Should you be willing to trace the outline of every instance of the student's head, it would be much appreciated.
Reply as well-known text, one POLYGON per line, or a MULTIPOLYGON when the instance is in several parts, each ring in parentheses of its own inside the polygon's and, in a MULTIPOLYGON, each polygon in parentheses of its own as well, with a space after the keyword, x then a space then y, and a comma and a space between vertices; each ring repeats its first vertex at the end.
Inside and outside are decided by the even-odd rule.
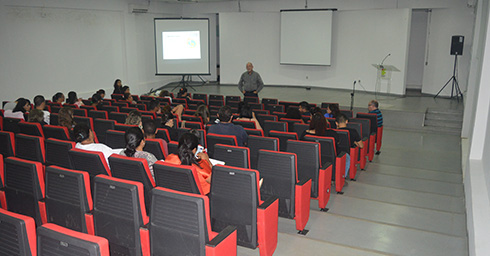
POLYGON ((143 123, 143 130, 145 138, 149 138, 151 139, 155 138, 155 137, 157 130, 157 126, 155 122, 156 121, 150 120, 145 120, 143 123))
POLYGON ((162 113, 162 125, 164 126, 173 127, 174 125, 174 115, 170 112, 172 111, 165 111, 163 112, 162 113))
POLYGON ((246 69, 248 72, 252 72, 253 70, 253 64, 250 62, 249 61, 246 65, 246 69))
POLYGON ((160 107, 160 102, 157 100, 151 100, 149 104, 148 103, 148 107, 149 111, 156 112, 154 113, 159 113, 161 112, 160 107))
POLYGON ((132 110, 128 115, 125 121, 125 124, 130 125, 136 125, 140 127, 141 129, 142 125, 142 117, 141 113, 137 110, 132 110))
POLYGON ((299 103, 299 110, 301 113, 305 113, 309 112, 310 109, 309 104, 308 102, 304 101, 303 101, 299 103))
POLYGON ((17 101, 16 105, 13 110, 13 112, 19 112, 25 113, 30 110, 30 104, 28 100, 23 98, 19 98, 17 101))
POLYGON ((123 94, 130 93, 130 89, 129 86, 123 86, 122 88, 122 92, 125 93, 123 94))
POLYGON ((371 100, 368 105, 368 110, 371 111, 378 109, 379 105, 378 101, 374 100, 371 100))
POLYGON ((92 106, 96 106, 100 104, 102 101, 102 96, 101 98, 100 94, 96 93, 94 95, 93 93, 91 100, 91 104, 92 106))
POLYGON ((324 116, 320 113, 316 113, 312 115, 309 128, 310 130, 314 130, 316 135, 324 135, 327 128, 327 123, 324 116))
POLYGON ((218 117, 221 123, 222 122, 227 123, 231 122, 232 115, 232 111, 230 107, 225 105, 220 108, 218 112, 218 117))
POLYGON ((179 98, 187 97, 188 92, 186 88, 182 88, 179 90, 178 97, 179 98))
POLYGON ((74 112, 72 108, 70 107, 62 107, 59 112, 58 115, 59 113, 58 119, 59 117, 59 124, 66 127, 70 130, 72 129, 74 124, 73 117, 74 112))
POLYGON ((253 112, 251 106, 246 103, 245 103, 238 109, 240 109, 239 113, 239 117, 242 118, 252 118, 253 116, 253 112))
POLYGON ((321 108, 317 107, 312 108, 310 110, 310 114, 313 115, 316 113, 322 113, 322 112, 321 108))
POLYGON ((78 98, 76 92, 72 91, 71 90, 68 94, 68 98, 66 99, 66 103, 69 104, 75 104, 76 101, 77 103, 78 98))
POLYGON ((178 155, 182 165, 188 165, 197 164, 196 160, 195 155, 199 141, 198 137, 193 134, 189 133, 184 133, 179 140, 178 151, 178 155))
POLYGON ((75 142, 80 143, 84 142, 85 143, 94 143, 94 137, 93 133, 89 127, 86 123, 82 123, 75 125, 75 127, 73 129, 73 138, 75 142))
POLYGON ((103 99, 105 96, 105 90, 104 89, 100 89, 95 93, 97 94, 103 99))
POLYGON ((35 108, 38 109, 42 110, 44 109, 46 104, 45 102, 45 98, 41 95, 36 95, 38 96, 35 96, 33 100, 35 108))
POLYGON ((141 150, 144 146, 145 142, 144 138, 143 133, 140 129, 136 127, 133 127, 128 129, 125 133, 125 138, 126 146, 124 152, 126 156, 133 157, 137 149, 141 150))
POLYGON ((159 97, 169 97, 170 96, 170 92, 166 90, 162 90, 159 95, 159 97))
POLYGON ((131 102, 133 101, 132 95, 128 92, 124 93, 124 97, 123 95, 124 100, 131 102))
POLYGON ((336 118, 335 122, 336 122, 337 127, 345 127, 347 125, 348 121, 348 119, 346 115, 341 113, 342 114, 337 115, 336 118))
POLYGON ((36 109, 34 109, 30 111, 28 117, 28 122, 43 123, 44 119, 44 112, 42 110, 36 109))
POLYGON ((121 87, 122 85, 122 83, 120 79, 116 79, 113 86, 115 90, 116 89, 117 89, 121 87))
POLYGON ((63 103, 65 101, 65 97, 62 92, 57 92, 52 98, 52 102, 57 103, 63 103))
POLYGON ((327 113, 331 114, 335 117, 340 114, 339 105, 337 104, 329 104, 327 109, 327 113))
POLYGON ((302 119, 302 116, 300 110, 297 108, 289 107, 286 113, 285 118, 294 119, 302 119))
POLYGON ((206 124, 209 122, 210 118, 210 113, 206 105, 199 105, 197 109, 194 115, 194 116, 198 116, 201 117, 205 125, 206 124))

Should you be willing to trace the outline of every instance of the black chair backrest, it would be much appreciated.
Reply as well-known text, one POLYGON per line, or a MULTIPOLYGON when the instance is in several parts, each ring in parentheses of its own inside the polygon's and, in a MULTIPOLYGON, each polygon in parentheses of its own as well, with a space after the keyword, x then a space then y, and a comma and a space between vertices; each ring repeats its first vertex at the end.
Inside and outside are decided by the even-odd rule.
POLYGON ((107 175, 111 175, 110 170, 102 153, 103 152, 87 151, 78 149, 74 148, 76 149, 71 149, 68 153, 70 157, 70 161, 72 165, 72 168, 76 170, 85 171, 89 173, 91 180, 91 184, 93 184, 93 180, 96 175, 102 174, 107 175))
POLYGON ((164 128, 157 128, 157 131, 156 138, 160 138, 166 141, 167 143, 171 141, 170 135, 168 130, 164 128))
POLYGON ((223 100, 214 100, 210 99, 209 101, 209 105, 212 106, 216 106, 220 107, 224 105, 224 104, 223 100))
POLYGON ((206 255, 206 244, 209 240, 207 229, 206 207, 208 207, 203 197, 186 195, 178 192, 173 192, 169 190, 157 188, 152 191, 152 207, 150 215, 150 228, 151 251, 152 255, 206 255))
POLYGON ((257 168, 258 158, 258 153, 260 149, 264 149, 268 150, 277 151, 279 150, 279 139, 277 138, 269 137, 253 136, 249 136, 248 141, 248 146, 250 150, 251 167, 252 169, 256 169, 257 168))
POLYGON ((4 131, 0 131, 0 154, 5 158, 16 155, 15 154, 15 136, 13 132, 4 131))
POLYGON ((256 127, 255 122, 251 121, 246 121, 236 120, 232 120, 233 124, 242 126, 243 128, 256 129, 256 127))
POLYGON ((282 151, 286 151, 287 149, 287 141, 290 140, 298 140, 298 137, 296 133, 292 132, 285 132, 275 131, 273 130, 269 132, 269 137, 275 137, 279 139, 279 150, 282 151))
POLYGON ((113 120, 115 120, 117 123, 124 124, 126 119, 128 115, 127 113, 114 112, 110 112, 108 115, 108 119, 113 120))
POLYGON ((264 134, 263 135, 263 130, 256 129, 252 129, 244 128, 244 129, 248 135, 263 136, 264 134))
POLYGON ((214 145, 217 144, 223 144, 228 145, 237 146, 237 141, 235 136, 229 135, 208 134, 207 134, 206 138, 207 142, 207 146, 208 154, 210 157, 214 157, 214 145))
POLYGON ((177 154, 178 152, 178 142, 172 141, 167 144, 168 146, 168 153, 171 154, 177 154))
POLYGON ((157 187, 162 187, 178 191, 197 194, 201 194, 200 185, 196 182, 200 182, 196 178, 197 173, 194 167, 190 166, 167 164, 169 163, 155 163, 153 167, 154 172, 155 176, 155 183, 157 187))
POLYGON ((8 206, 7 210, 17 213, 26 215, 34 218, 37 226, 41 226, 42 222, 41 213, 39 205, 40 200, 44 199, 44 180, 42 167, 41 163, 13 157, 4 159, 4 169, 5 185, 4 189, 8 206))
MULTIPOLYGON (((363 132, 362 134, 362 124, 354 122, 349 122, 348 124, 347 122, 347 127, 350 128, 355 129, 359 135, 360 136, 362 136, 363 132)), ((351 134, 350 136, 352 136, 351 134)))
POLYGON ((118 112, 119 110, 120 109, 116 106, 103 105, 98 107, 98 110, 103 110, 108 112, 109 113, 114 112, 118 112))
POLYGON ((2 238, 0 240, 0 247, 3 255, 8 255, 31 256, 36 255, 37 248, 34 246, 36 243, 36 226, 34 221, 31 217, 11 212, 0 208, 0 234, 2 234, 2 238))
POLYGON ((50 125, 59 125, 59 115, 56 113, 51 112, 50 117, 50 125))
POLYGON ((159 160, 165 160, 166 156, 168 152, 167 142, 162 139, 146 139, 145 142, 145 146, 143 150, 147 152, 151 153, 159 160))
POLYGON ((287 143, 287 152, 295 153, 297 157, 297 170, 298 180, 311 179, 312 183, 311 190, 311 197, 315 198, 318 197, 318 193, 319 171, 321 167, 320 164, 321 159, 320 152, 320 145, 318 142, 300 141, 289 140, 287 143))
POLYGON ((110 247, 111 255, 141 255, 141 245, 140 228, 144 226, 147 222, 146 211, 144 205, 144 198, 141 196, 143 188, 141 183, 104 176, 97 176, 94 180, 94 208, 93 213, 94 217, 95 235, 104 237, 109 241, 110 247))
POLYGON ((266 197, 275 196, 279 197, 279 216, 287 218, 293 219, 295 215, 295 186, 297 182, 296 165, 296 156, 291 153, 264 150, 260 150, 259 153, 257 170, 259 171, 260 175, 264 180, 260 189, 261 195, 266 197))
POLYGON ((203 127, 203 126, 201 122, 187 121, 185 123, 185 127, 191 129, 202 129, 203 127))
POLYGON ((224 96, 222 95, 209 95, 209 100, 222 100, 222 101, 224 100, 224 96))
MULTIPOLYGON (((306 135, 304 139, 306 141, 311 141, 320 143, 321 161, 321 166, 323 166, 327 163, 332 163, 333 167, 333 172, 335 171, 336 159, 337 155, 336 142, 334 138, 330 137, 316 136, 306 135)), ((334 174, 332 174, 332 177, 334 177, 334 174)))
POLYGON ((370 130, 371 134, 373 133, 377 133, 377 116, 376 114, 364 113, 357 113, 356 118, 360 118, 369 119, 371 124, 370 130))
POLYGON ((94 130, 93 121, 94 120, 90 117, 84 117, 78 116, 74 116, 72 120, 78 124, 79 123, 84 123, 88 125, 92 130, 94 130))
POLYGON ((347 116, 348 119, 353 118, 353 111, 351 110, 342 110, 341 108, 340 113, 341 113, 347 116))
POLYGON ((293 131, 297 133, 299 139, 301 135, 302 135, 304 131, 309 129, 309 124, 298 123, 294 123, 293 126, 293 131))
POLYGON ((139 127, 136 125, 129 125, 125 124, 115 123, 114 130, 126 132, 129 129, 135 127, 139 127))
POLYGON ((18 123, 23 120, 22 119, 12 118, 5 118, 4 116, 3 121, 3 130, 15 133, 19 133, 20 131, 20 129, 18 123))
POLYGON ((204 100, 204 104, 207 105, 207 94, 198 94, 195 93, 192 95, 193 99, 199 99, 204 100))
POLYGON ((239 96, 226 96, 225 99, 226 105, 229 105, 229 102, 239 102, 241 101, 241 97, 239 96))
POLYGON ((361 124, 362 128, 362 135, 360 132, 361 137, 364 138, 369 138, 369 137, 371 133, 370 131, 371 127, 371 123, 370 119, 356 118, 355 119, 351 119, 348 124, 353 123, 357 123, 361 124))
POLYGON ((278 104, 278 100, 276 99, 266 98, 262 98, 262 99, 261 103, 265 105, 276 105, 278 104))
POLYGON ((196 122, 198 122, 202 123, 202 118, 197 116, 187 115, 182 115, 182 120, 196 122))
POLYGON ((87 225, 85 215, 92 210, 92 200, 90 186, 90 181, 88 173, 81 171, 76 171, 62 168, 55 166, 50 166, 46 168, 46 209, 48 222, 53 223, 77 231, 87 233, 87 225))
POLYGON ((279 120, 282 121, 289 123, 288 124, 288 130, 289 132, 293 132, 294 130, 294 124, 299 123, 303 123, 303 120, 301 119, 296 119, 284 118, 284 117, 279 120))
POLYGON ((338 136, 339 140, 338 144, 340 152, 344 152, 347 154, 349 154, 350 150, 350 145, 351 147, 350 140, 350 135, 348 130, 340 129, 335 129, 336 132, 338 136))
POLYGON ((267 115, 261 114, 257 114, 256 117, 259 122, 259 125, 260 123, 261 127, 264 127, 264 124, 265 120, 275 121, 279 120, 277 118, 277 116, 273 115, 267 115))
POLYGON ((94 119, 94 123, 96 118, 104 119, 108 119, 108 115, 107 111, 99 110, 89 110, 88 115, 88 117, 92 117, 94 119))
POLYGON ((87 117, 87 111, 86 109, 74 108, 73 107, 74 115, 75 116, 87 117))
POLYGON ((250 105, 251 109, 255 111, 258 110, 263 110, 263 106, 264 108, 263 104, 255 102, 256 103, 252 102, 247 103, 250 105))
POLYGON ((114 130, 116 122, 114 120, 102 119, 97 118, 97 119, 94 120, 94 129, 100 142, 105 142, 106 140, 106 131, 109 130, 114 130))
POLYGON ((75 143, 71 141, 60 140, 52 138, 50 138, 45 141, 46 159, 46 165, 55 165, 66 168, 72 168, 68 152, 73 148, 75 148, 75 143))
POLYGON ((265 110, 269 110, 270 113, 277 112, 285 112, 285 110, 286 110, 284 105, 274 104, 267 104, 269 105, 265 105, 265 110))
POLYGON ((15 134, 15 156, 24 159, 33 161, 37 161, 44 164, 45 160, 45 147, 44 138, 36 136, 27 135, 21 134, 15 134))
POLYGON ((124 148, 126 147, 125 138, 125 132, 121 131, 111 130, 107 130, 106 133, 105 144, 110 147, 114 149, 119 148, 124 148))
POLYGON ((39 123, 21 122, 19 122, 18 125, 21 133, 28 135, 43 137, 44 137, 44 135, 41 124, 39 123))
POLYGON ((257 237, 257 211, 259 195, 257 186, 258 174, 255 170, 246 170, 238 168, 217 165, 213 167, 211 179, 210 199, 211 221, 213 231, 219 232, 229 225, 237 226, 237 241, 238 245, 252 248, 256 248, 258 244, 257 237))
POLYGON ((249 148, 218 144, 214 145, 214 159, 220 160, 225 162, 225 165, 230 166, 238 167, 248 169, 250 168, 250 152, 249 148))
POLYGON ((45 139, 52 138, 63 140, 70 140, 70 132, 67 128, 63 126, 45 125, 43 127, 43 131, 45 139))
POLYGON ((288 132, 288 126, 287 122, 282 122, 265 120, 263 128, 265 136, 269 136, 269 131, 273 130, 278 131, 288 132))

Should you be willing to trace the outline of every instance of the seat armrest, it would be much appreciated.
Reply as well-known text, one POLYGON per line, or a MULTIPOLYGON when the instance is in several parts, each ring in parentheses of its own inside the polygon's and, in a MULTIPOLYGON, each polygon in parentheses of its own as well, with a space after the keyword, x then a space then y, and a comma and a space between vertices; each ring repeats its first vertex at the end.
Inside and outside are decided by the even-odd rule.
POLYGON ((324 163, 323 163, 320 169, 325 170, 331 166, 333 164, 330 162, 326 162, 324 163))
POLYGON ((341 151, 337 156, 337 158, 342 158, 346 153, 347 152, 341 151))
POLYGON ((149 231, 147 227, 146 226, 142 226, 141 228, 140 226, 140 239, 142 254, 142 256, 150 256, 150 242, 149 231))
POLYGON ((272 196, 268 198, 267 197, 267 201, 266 199, 262 204, 258 206, 258 209, 266 209, 278 199, 278 197, 274 196, 272 196))
POLYGON ((278 210, 279 202, 277 197, 270 197, 263 203, 258 207, 257 212, 257 240, 259 245, 260 255, 268 256, 272 256, 277 246, 278 236, 278 210))
POLYGON ((224 229, 216 236, 210 241, 207 244, 206 242, 206 246, 216 247, 217 246, 224 240, 234 232, 236 231, 236 227, 234 226, 228 226, 224 229))
POLYGON ((296 229, 300 231, 304 230, 309 218, 310 209, 311 183, 311 179, 302 179, 295 187, 295 215, 296 229))
POLYGON ((295 185, 299 186, 303 186, 304 185, 309 181, 311 181, 311 179, 305 178, 301 180, 295 185))
POLYGON ((85 213, 85 221, 86 225, 87 233, 91 235, 95 235, 94 230, 95 232, 94 226, 94 222, 93 215, 92 211, 85 213))

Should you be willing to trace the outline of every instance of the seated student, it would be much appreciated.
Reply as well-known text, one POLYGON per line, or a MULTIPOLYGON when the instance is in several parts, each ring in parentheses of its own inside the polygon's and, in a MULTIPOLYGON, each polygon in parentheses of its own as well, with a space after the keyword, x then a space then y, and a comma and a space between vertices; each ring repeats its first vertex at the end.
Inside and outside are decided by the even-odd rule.
POLYGON ((210 133, 225 135, 232 135, 236 136, 238 146, 245 146, 248 140, 248 136, 243 127, 239 125, 234 125, 232 122, 232 111, 230 107, 225 105, 219 109, 218 114, 219 123, 211 126, 208 131, 208 135, 210 133))
POLYGON ((169 92, 166 90, 162 90, 161 92, 160 90, 159 97, 168 98, 170 102, 171 104, 172 102, 172 96, 171 98, 170 92, 169 92))
POLYGON ((334 118, 341 113, 339 109, 339 105, 337 104, 329 104, 327 108, 327 114, 326 112, 325 117, 330 118, 334 118))
MULTIPOLYGON (((153 112, 157 114, 155 115, 158 115, 162 113, 162 109, 160 106, 160 102, 156 100, 152 100, 148 105, 148 108, 150 112, 153 112)), ((184 106, 181 104, 180 104, 172 108, 171 112, 180 118, 184 110, 184 106)), ((169 105, 168 108, 170 108, 169 105)))
POLYGON ((123 94, 122 87, 122 83, 120 79, 116 79, 113 86, 114 87, 113 94, 123 94))
POLYGON ((130 111, 125 121, 125 124, 128 125, 137 125, 141 130, 142 128, 142 114, 137 110, 134 110, 130 111))
POLYGON ((44 121, 44 114, 42 110, 36 109, 34 109, 30 111, 28 117, 28 122, 39 123, 42 125, 48 124, 44 121))
POLYGON ((194 135, 190 133, 186 133, 181 136, 179 141, 178 150, 178 154, 171 154, 166 158, 165 162, 178 165, 184 165, 193 166, 197 169, 200 184, 204 194, 208 194, 210 190, 210 186, 212 165, 209 160, 209 156, 203 152, 197 152, 199 142, 198 138, 194 135))
POLYGON ((45 99, 42 95, 36 95, 33 100, 35 109, 43 111, 43 118, 45 123, 48 124, 50 123, 50 112, 45 110, 44 110, 46 106, 45 99))
POLYGON ((13 110, 5 110, 4 115, 4 117, 9 118, 15 118, 25 120, 24 114, 30 110, 30 104, 28 100, 23 98, 19 98, 13 110))
POLYGON ((383 126, 383 119, 381 111, 378 109, 379 105, 378 101, 374 100, 371 100, 368 105, 369 114, 370 113, 375 113, 377 116, 377 126, 379 127, 383 126))
POLYGON ((293 119, 297 119, 302 121, 303 123, 302 114, 299 109, 295 108, 288 108, 288 109, 284 118, 293 119))
POLYGON ((82 99, 79 99, 77 96, 76 92, 72 91, 71 90, 68 94, 68 98, 66 99, 66 103, 69 104, 73 104, 79 107, 82 105, 83 105, 82 99))
POLYGON ((162 124, 163 128, 167 129, 169 133, 170 139, 170 140, 174 141, 178 141, 178 132, 176 128, 173 126, 175 126, 174 119, 175 118, 171 111, 164 111, 162 114, 162 124))
POLYGON ((101 105, 102 101, 102 96, 99 95, 101 94, 96 93, 92 95, 91 99, 91 103, 90 105, 97 108, 101 105))
POLYGON ((157 126, 154 120, 145 120, 142 125, 143 127, 143 132, 146 140, 147 139, 155 139, 155 136, 157 132, 157 126))
POLYGON ((53 94, 52 101, 53 103, 57 103, 61 104, 65 101, 65 97, 62 92, 57 92, 54 96, 53 94))
POLYGON ((303 101, 299 103, 299 110, 301 114, 308 113, 310 113, 310 110, 309 103, 305 101, 303 101))
POLYGON ((126 145, 125 149, 120 152, 120 155, 131 157, 140 158, 146 159, 152 176, 154 179, 153 165, 158 159, 151 153, 143 151, 145 144, 145 140, 141 129, 134 127, 128 129, 125 133, 125 137, 126 145))
POLYGON ((105 95, 105 90, 104 89, 100 89, 95 93, 97 94, 102 98, 100 99, 104 99, 105 95))
POLYGON ((127 101, 130 104, 137 104, 137 102, 133 100, 133 98, 131 94, 127 92, 128 93, 124 93, 123 99, 125 100, 123 101, 127 101))
POLYGON ((258 120, 256 119, 255 114, 252 110, 251 106, 250 106, 246 103, 244 103, 240 102, 239 109, 239 118, 238 118, 235 120, 251 121, 255 122, 256 129, 262 130, 262 128, 258 120))
POLYGON ((93 132, 86 123, 80 123, 75 126, 73 130, 73 135, 74 139, 77 143, 75 147, 76 148, 84 150, 102 152, 106 160, 107 164, 109 164, 108 158, 114 153, 114 150, 104 144, 94 142, 94 136, 93 132))
POLYGON ((181 88, 178 93, 177 98, 190 99, 191 99, 191 98, 186 88, 181 88))
POLYGON ((129 93, 130 95, 130 90, 129 86, 125 85, 127 86, 123 86, 121 90, 122 91, 122 95, 123 94, 129 93))
POLYGON ((59 112, 58 115, 59 121, 58 121, 60 126, 64 126, 68 128, 69 132, 70 131, 74 128, 76 124, 73 119, 74 113, 73 109, 70 107, 62 107, 59 112))
POLYGON ((350 143, 351 147, 355 147, 358 146, 359 148, 363 148, 364 146, 360 135, 359 134, 356 129, 350 128, 347 127, 348 119, 346 115, 342 114, 340 114, 336 119, 336 124, 338 129, 344 129, 349 131, 350 139, 350 143))
POLYGON ((208 125, 207 124, 210 120, 210 113, 207 106, 205 105, 199 105, 194 115, 194 116, 199 117, 201 117, 204 125, 208 125))

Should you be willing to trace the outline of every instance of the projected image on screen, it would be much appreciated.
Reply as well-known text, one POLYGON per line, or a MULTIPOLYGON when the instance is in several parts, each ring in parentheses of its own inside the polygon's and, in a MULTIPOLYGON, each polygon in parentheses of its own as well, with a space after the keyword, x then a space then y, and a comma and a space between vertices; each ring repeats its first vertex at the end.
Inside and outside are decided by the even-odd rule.
POLYGON ((200 32, 198 31, 175 31, 171 32, 162 32, 163 56, 164 61, 165 60, 194 59, 201 59, 200 32))

